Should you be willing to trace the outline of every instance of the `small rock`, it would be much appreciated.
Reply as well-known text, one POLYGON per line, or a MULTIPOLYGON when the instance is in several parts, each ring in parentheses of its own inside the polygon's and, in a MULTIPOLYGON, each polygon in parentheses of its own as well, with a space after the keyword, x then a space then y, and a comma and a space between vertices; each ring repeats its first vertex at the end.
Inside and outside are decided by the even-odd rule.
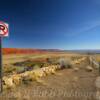
POLYGON ((91 66, 87 66, 86 69, 86 71, 90 72, 94 70, 93 69, 91 66))
POLYGON ((77 72, 79 69, 80 68, 75 67, 73 70, 77 72))

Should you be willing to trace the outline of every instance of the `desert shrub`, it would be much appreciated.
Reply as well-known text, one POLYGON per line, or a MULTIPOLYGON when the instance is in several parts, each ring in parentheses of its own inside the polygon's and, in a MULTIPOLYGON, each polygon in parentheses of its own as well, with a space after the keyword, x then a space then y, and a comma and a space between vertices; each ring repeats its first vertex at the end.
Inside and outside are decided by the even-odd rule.
POLYGON ((3 68, 3 72, 7 74, 9 73, 13 73, 11 72, 16 71, 16 67, 9 65, 10 66, 6 66, 3 68))
POLYGON ((25 61, 23 62, 19 62, 12 64, 15 66, 24 66, 22 67, 26 66, 30 66, 28 67, 33 66, 34 66, 34 63, 29 61, 25 61))
POLYGON ((72 60, 76 60, 78 58, 74 56, 71 57, 72 60))
POLYGON ((59 57, 54 57, 52 58, 47 58, 47 62, 45 62, 49 65, 57 65, 58 63, 58 61, 59 57))
POLYGON ((64 58, 60 58, 58 62, 63 70, 63 68, 71 68, 72 67, 71 60, 69 59, 64 58))
POLYGON ((26 60, 28 61, 14 63, 13 65, 19 67, 26 67, 27 70, 31 70, 34 69, 34 68, 36 65, 40 67, 39 68, 43 67, 45 63, 44 62, 36 61, 26 60))
POLYGON ((25 69, 26 67, 19 66, 18 68, 18 66, 8 65, 9 66, 5 66, 3 69, 4 75, 9 75, 15 73, 19 73, 17 74, 25 72, 27 70, 25 69))
POLYGON ((16 71, 18 74, 21 73, 25 72, 25 68, 23 67, 16 67, 16 71))
POLYGON ((37 69, 41 67, 39 65, 35 65, 34 68, 35 69, 37 69))
POLYGON ((50 58, 46 58, 46 60, 48 64, 52 64, 52 59, 50 58))

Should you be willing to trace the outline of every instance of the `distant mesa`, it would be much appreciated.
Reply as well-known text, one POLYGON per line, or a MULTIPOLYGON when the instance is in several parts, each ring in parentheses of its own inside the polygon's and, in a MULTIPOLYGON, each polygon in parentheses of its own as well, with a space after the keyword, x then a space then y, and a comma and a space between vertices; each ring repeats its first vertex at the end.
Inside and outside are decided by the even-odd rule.
POLYGON ((67 50, 53 49, 29 49, 15 48, 3 48, 2 52, 3 50, 3 54, 25 54, 38 53, 42 53, 55 52, 61 52, 74 53, 82 53, 95 54, 100 54, 100 49, 96 49, 95 51, 95 49, 93 50, 89 49, 91 50, 67 50))
POLYGON ((25 54, 38 53, 42 53, 53 52, 57 52, 61 50, 55 49, 28 49, 14 48, 4 48, 2 50, 4 55, 5 54, 25 54))
POLYGON ((45 52, 45 51, 37 49, 26 49, 14 48, 3 48, 2 52, 4 53, 2 54, 24 54, 37 53, 41 53, 45 52))

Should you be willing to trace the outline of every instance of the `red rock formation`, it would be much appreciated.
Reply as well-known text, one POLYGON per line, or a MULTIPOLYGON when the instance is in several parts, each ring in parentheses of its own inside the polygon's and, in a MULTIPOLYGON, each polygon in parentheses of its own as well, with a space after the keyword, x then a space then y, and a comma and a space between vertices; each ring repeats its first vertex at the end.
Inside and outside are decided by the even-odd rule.
POLYGON ((46 53, 46 51, 39 49, 22 49, 10 48, 3 48, 2 50, 4 55, 5 54, 24 54, 37 53, 46 53))

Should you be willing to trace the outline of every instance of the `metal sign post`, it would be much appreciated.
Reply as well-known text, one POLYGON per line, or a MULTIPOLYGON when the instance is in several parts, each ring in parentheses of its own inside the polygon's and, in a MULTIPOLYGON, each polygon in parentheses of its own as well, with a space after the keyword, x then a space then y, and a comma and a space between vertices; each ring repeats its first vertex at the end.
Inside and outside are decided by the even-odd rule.
POLYGON ((2 77, 2 37, 0 37, 0 92, 4 91, 3 90, 2 77))
POLYGON ((8 31, 8 24, 4 22, 0 21, 0 92, 3 92, 3 77, 2 79, 3 76, 2 65, 3 67, 2 62, 2 39, 3 37, 7 37, 9 32, 8 31))

